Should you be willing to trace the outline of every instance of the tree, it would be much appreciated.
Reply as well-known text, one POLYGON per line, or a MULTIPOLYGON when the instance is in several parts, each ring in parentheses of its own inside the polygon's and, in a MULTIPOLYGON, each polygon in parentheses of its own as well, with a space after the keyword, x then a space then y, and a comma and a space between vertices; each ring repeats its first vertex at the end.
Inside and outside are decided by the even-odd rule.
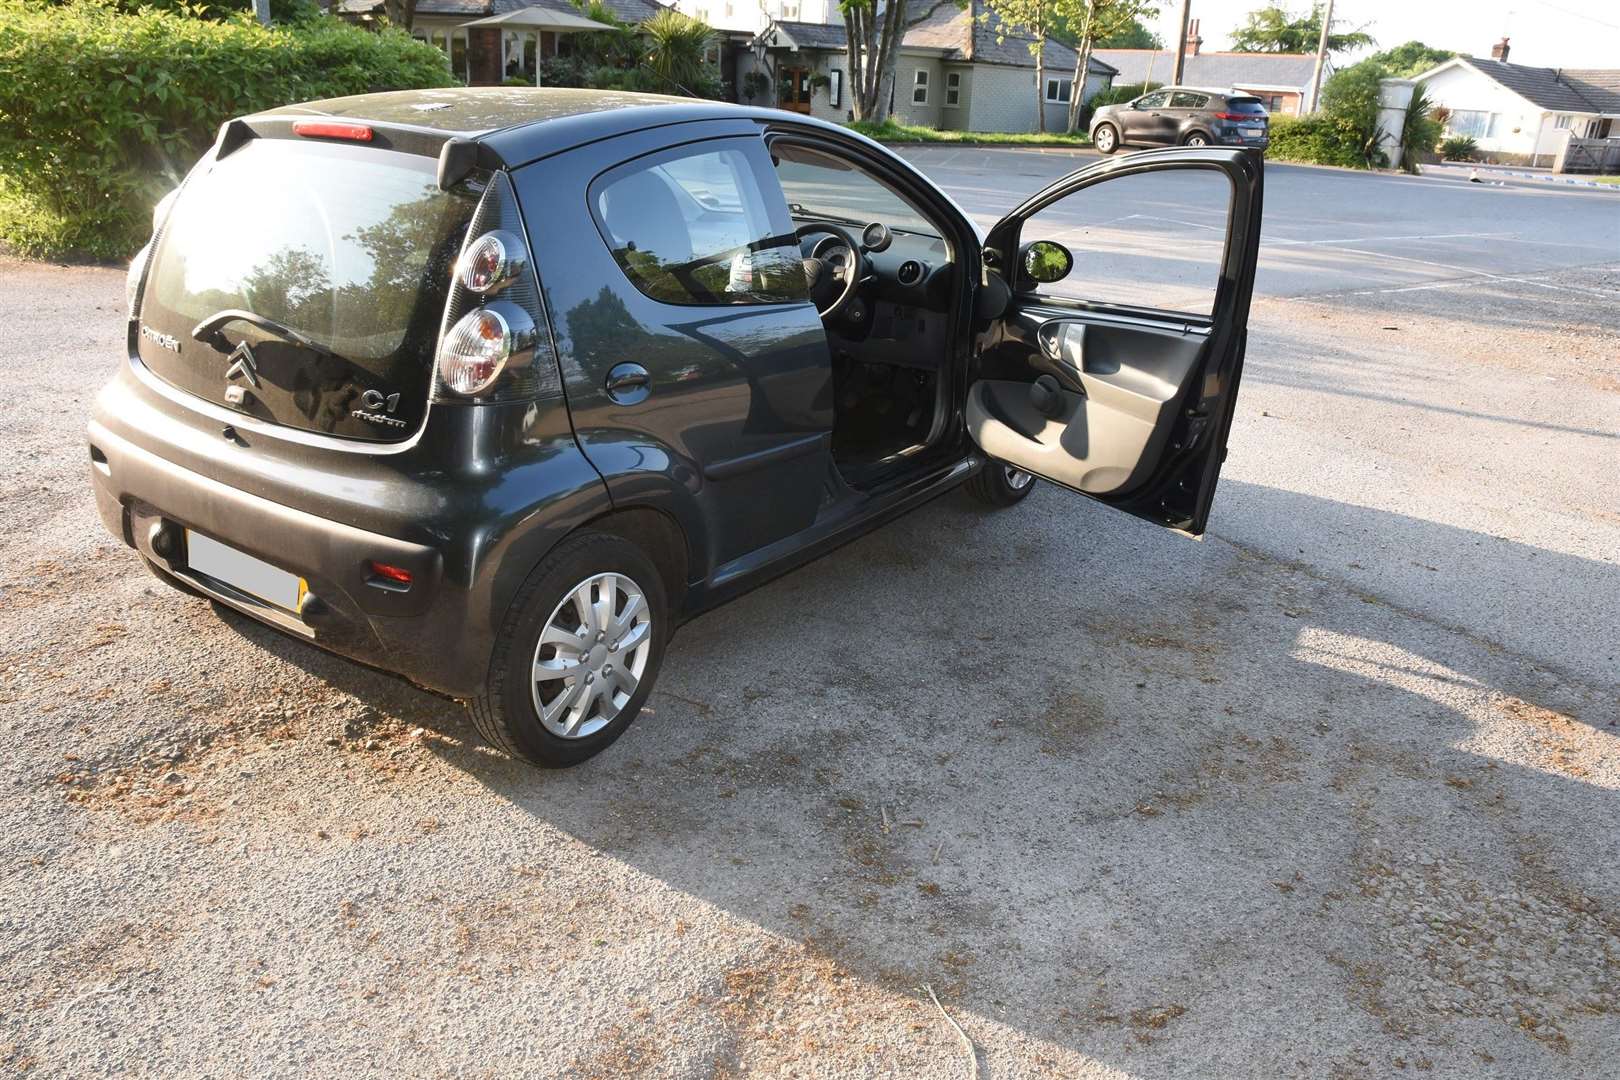
POLYGON ((1125 26, 1107 35, 1099 35, 1095 44, 1095 48, 1140 49, 1164 49, 1164 42, 1160 36, 1146 27, 1138 18, 1132 18, 1125 26))
MULTIPOLYGON (((1000 44, 1010 32, 1021 31, 1029 35, 1029 50, 1035 62, 1035 83, 1037 132, 1045 133, 1045 42, 1053 35, 1054 24, 1060 20, 1067 25, 1076 14, 1077 0, 986 0, 987 12, 981 17, 988 25, 994 20, 993 29, 1000 44)), ((1076 91, 1083 85, 1077 84, 1076 91)))
MULTIPOLYGON (((1278 4, 1271 4, 1248 14, 1246 24, 1233 34, 1232 50, 1242 52, 1313 53, 1317 50, 1321 34, 1323 11, 1321 5, 1314 5, 1309 14, 1296 16, 1278 4)), ((1327 51, 1331 54, 1373 45, 1375 40, 1361 28, 1328 35, 1327 51)))
POLYGON ((1373 54, 1369 59, 1376 61, 1386 68, 1392 77, 1407 78, 1427 70, 1455 57, 1457 53, 1430 47, 1418 41, 1413 40, 1399 46, 1373 54))
POLYGON ((661 79, 690 95, 697 96, 697 90, 710 77, 706 56, 715 36, 714 30, 704 22, 669 8, 660 11, 641 25, 649 47, 646 63, 648 69, 661 79))
POLYGON ((845 21, 852 120, 882 124, 888 117, 900 45, 907 31, 927 19, 947 4, 964 5, 964 0, 914 0, 921 9, 913 15, 910 0, 889 0, 879 12, 873 0, 838 0, 845 21))
POLYGON ((1091 56, 1098 41, 1107 39, 1133 26, 1140 26, 1140 20, 1157 17, 1158 8, 1145 0, 1081 0, 1078 22, 1079 33, 1071 94, 1068 106, 1066 129, 1071 133, 1079 131, 1084 111, 1085 88, 1091 56))
POLYGON ((384 15, 390 23, 408 33, 412 30, 417 6, 417 0, 383 0, 384 15))

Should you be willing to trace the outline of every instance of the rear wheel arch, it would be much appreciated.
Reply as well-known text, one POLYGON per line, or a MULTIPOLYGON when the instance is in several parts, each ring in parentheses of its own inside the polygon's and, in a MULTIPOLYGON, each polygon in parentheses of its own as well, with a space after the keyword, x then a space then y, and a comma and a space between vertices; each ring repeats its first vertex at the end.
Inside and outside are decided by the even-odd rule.
POLYGON ((671 611, 678 612, 689 584, 694 578, 691 546, 684 530, 674 517, 660 510, 643 506, 632 506, 612 510, 580 525, 568 535, 584 531, 609 533, 633 543, 645 553, 659 571, 671 611))

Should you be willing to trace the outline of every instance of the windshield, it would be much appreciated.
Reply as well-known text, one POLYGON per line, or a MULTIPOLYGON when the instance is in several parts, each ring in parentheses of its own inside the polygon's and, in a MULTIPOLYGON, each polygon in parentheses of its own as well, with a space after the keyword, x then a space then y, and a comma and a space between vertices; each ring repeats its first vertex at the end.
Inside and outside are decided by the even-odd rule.
POLYGON ((844 160, 799 146, 779 143, 772 147, 778 179, 793 216, 797 221, 826 220, 858 226, 880 221, 896 232, 916 233, 939 238, 939 230, 917 209, 888 186, 844 160))
POLYGON ((154 259, 146 303, 193 325, 225 309, 241 309, 297 330, 316 343, 353 361, 384 359, 400 349, 425 288, 439 297, 457 246, 451 239, 471 213, 471 200, 438 190, 432 158, 352 147, 257 138, 192 179, 170 217, 154 259))

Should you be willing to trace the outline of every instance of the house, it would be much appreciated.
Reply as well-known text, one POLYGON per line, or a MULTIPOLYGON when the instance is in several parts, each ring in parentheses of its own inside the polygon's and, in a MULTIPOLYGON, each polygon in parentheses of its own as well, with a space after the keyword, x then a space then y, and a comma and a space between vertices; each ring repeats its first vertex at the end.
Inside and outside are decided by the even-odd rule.
MULTIPOLYGON (((476 20, 525 8, 542 8, 577 17, 584 13, 569 0, 418 0, 412 27, 412 36, 437 46, 449 56, 452 73, 468 85, 498 85, 510 76, 534 83, 539 60, 567 51, 565 34, 522 27, 482 27, 465 25, 476 20)), ((638 25, 668 6, 655 0, 602 0, 603 6, 620 23, 638 25)), ((371 23, 383 15, 383 0, 341 0, 337 12, 351 21, 371 23)))
POLYGON ((1490 59, 1459 56, 1413 78, 1424 87, 1428 97, 1449 112, 1446 122, 1447 134, 1473 137, 1479 156, 1493 161, 1517 164, 1548 164, 1570 133, 1576 137, 1600 139, 1620 136, 1620 69, 1556 69, 1510 63, 1510 39, 1504 38, 1492 47, 1490 59))
MULTIPOLYGON (((969 0, 961 8, 950 2, 940 4, 905 34, 898 56, 891 112, 898 122, 945 129, 986 132, 1031 132, 1037 130, 1037 91, 1048 132, 1065 130, 1077 55, 1070 47, 1049 39, 1043 51, 1044 85, 1036 87, 1032 37, 1002 25, 980 0, 969 0)), ((847 37, 841 18, 837 23, 773 20, 721 62, 726 77, 743 103, 770 104, 834 121, 848 120, 847 37)), ((1112 81, 1115 69, 1101 59, 1092 59, 1083 90, 1087 99, 1112 81)), ((698 0, 678 0, 681 8, 698 0)))
MULTIPOLYGON (((1202 52, 1197 19, 1190 22, 1181 86, 1229 88, 1259 97, 1271 114, 1299 115, 1310 92, 1316 64, 1315 53, 1202 52)), ((1114 84, 1171 83, 1175 57, 1174 50, 1128 49, 1098 49, 1094 55, 1118 70, 1114 84)))

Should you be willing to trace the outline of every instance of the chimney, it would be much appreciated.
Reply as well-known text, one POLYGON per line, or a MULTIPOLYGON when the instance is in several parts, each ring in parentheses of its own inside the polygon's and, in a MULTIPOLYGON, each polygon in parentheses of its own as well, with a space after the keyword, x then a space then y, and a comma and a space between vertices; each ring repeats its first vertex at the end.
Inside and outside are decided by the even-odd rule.
POLYGON ((1508 61, 1510 49, 1509 38, 1503 37, 1500 41, 1492 46, 1490 58, 1504 62, 1508 61))
POLYGON ((1199 19, 1193 19, 1189 21, 1186 44, 1186 55, 1191 56, 1197 56, 1203 39, 1199 35, 1199 19))

